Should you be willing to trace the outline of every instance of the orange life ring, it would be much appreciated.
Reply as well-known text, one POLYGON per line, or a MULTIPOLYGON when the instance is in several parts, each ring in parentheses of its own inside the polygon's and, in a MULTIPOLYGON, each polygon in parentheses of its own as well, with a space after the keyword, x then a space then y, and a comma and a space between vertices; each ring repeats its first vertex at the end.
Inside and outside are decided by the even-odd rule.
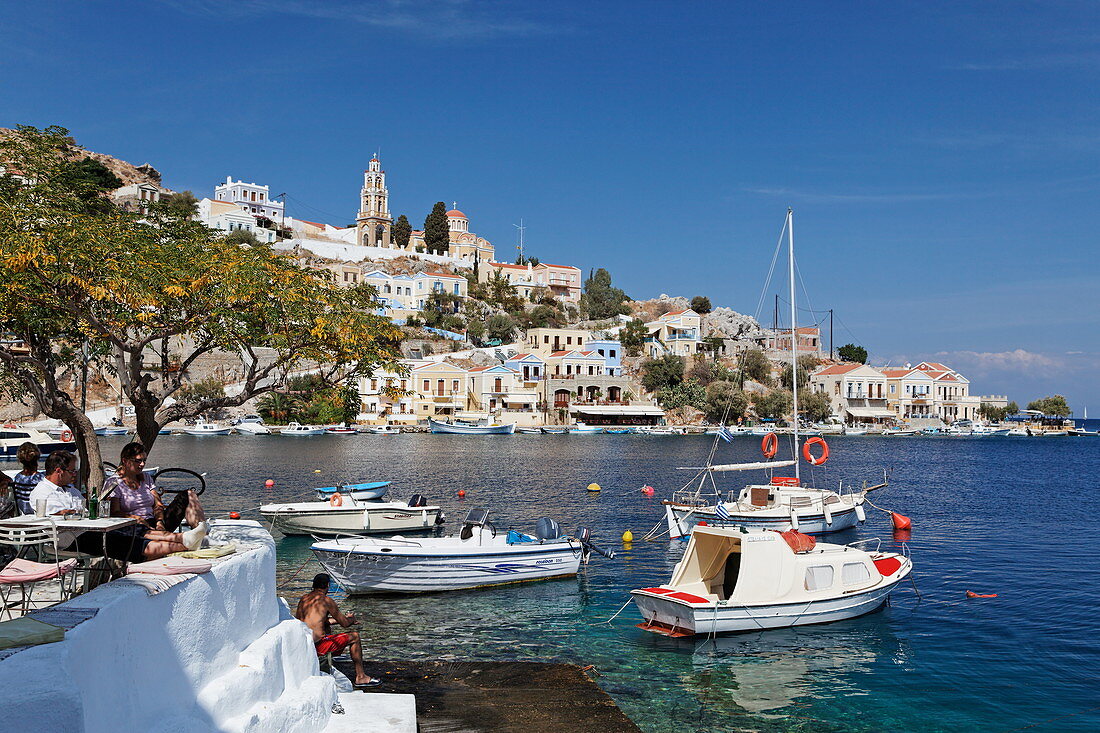
POLYGON ((338 507, 342 506, 343 502, 341 494, 336 491, 330 499, 330 505, 334 507, 338 507))
POLYGON ((773 432, 769 432, 763 437, 761 445, 761 449, 764 456, 769 459, 774 458, 778 451, 778 436, 773 432))
POLYGON ((60 436, 61 442, 72 442, 74 437, 71 430, 66 429, 61 432, 60 436))
POLYGON ((822 437, 814 436, 807 439, 804 444, 802 450, 802 455, 804 459, 812 465, 820 465, 825 463, 829 457, 829 448, 825 440, 822 437), (820 457, 815 457, 811 452, 811 445, 821 445, 822 449, 822 453, 820 457))

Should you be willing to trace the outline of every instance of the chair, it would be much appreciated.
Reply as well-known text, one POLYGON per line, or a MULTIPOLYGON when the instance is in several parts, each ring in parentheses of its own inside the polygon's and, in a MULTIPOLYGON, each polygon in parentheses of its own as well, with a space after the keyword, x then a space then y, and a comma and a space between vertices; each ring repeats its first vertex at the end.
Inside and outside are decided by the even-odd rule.
POLYGON ((43 563, 17 557, 0 570, 0 617, 6 611, 11 619, 15 617, 10 608, 17 606, 21 607, 21 615, 25 615, 32 606, 38 606, 40 602, 34 599, 34 590, 37 583, 57 579, 59 583, 59 603, 67 600, 75 594, 76 559, 61 561, 58 555, 58 529, 52 522, 47 526, 37 524, 0 526, 0 543, 14 547, 21 552, 24 548, 34 547, 42 551, 52 551, 53 561, 43 563), (18 603, 9 605, 9 599, 15 586, 19 587, 20 599, 18 603))

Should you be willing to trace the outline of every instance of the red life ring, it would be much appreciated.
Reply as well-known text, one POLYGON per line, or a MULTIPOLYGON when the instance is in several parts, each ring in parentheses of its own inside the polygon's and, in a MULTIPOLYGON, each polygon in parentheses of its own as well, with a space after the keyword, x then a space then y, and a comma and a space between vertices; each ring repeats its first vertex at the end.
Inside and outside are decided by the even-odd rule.
POLYGON ((803 458, 812 465, 820 465, 825 463, 829 457, 829 448, 825 440, 822 437, 814 436, 807 439, 803 445, 802 454, 803 458), (820 457, 816 457, 812 454, 810 449, 812 445, 818 444, 822 446, 822 453, 820 457))
POLYGON ((67 443, 73 441, 74 436, 71 430, 66 429, 61 432, 60 437, 61 441, 67 443))
POLYGON ((774 458, 778 451, 778 436, 773 432, 769 432, 763 437, 761 445, 761 449, 764 456, 769 459, 774 458))
POLYGON ((338 507, 342 506, 343 502, 341 494, 336 491, 330 499, 330 505, 334 507, 338 507))

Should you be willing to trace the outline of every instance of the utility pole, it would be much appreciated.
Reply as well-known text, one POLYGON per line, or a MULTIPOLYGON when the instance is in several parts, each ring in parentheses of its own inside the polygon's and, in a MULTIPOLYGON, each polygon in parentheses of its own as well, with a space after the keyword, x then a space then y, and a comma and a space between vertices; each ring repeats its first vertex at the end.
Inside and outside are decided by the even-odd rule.
POLYGON ((773 319, 773 331, 778 331, 779 309, 779 295, 780 294, 776 293, 775 298, 774 312, 773 319))
POLYGON ((518 231, 518 239, 519 243, 517 247, 519 254, 520 264, 526 264, 524 258, 524 243, 525 227, 523 223, 522 217, 518 225, 512 224, 518 231))
POLYGON ((833 332, 833 309, 829 309, 829 316, 830 320, 829 333, 830 355, 830 360, 835 359, 834 353, 833 332))

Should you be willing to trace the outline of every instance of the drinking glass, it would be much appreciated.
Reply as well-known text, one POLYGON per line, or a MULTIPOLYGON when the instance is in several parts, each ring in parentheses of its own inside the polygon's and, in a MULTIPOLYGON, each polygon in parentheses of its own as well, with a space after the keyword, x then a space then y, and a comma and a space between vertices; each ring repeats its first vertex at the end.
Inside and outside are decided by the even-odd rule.
POLYGON ((35 513, 36 517, 43 517, 46 515, 46 511, 47 503, 46 499, 37 499, 35 503, 35 513))

